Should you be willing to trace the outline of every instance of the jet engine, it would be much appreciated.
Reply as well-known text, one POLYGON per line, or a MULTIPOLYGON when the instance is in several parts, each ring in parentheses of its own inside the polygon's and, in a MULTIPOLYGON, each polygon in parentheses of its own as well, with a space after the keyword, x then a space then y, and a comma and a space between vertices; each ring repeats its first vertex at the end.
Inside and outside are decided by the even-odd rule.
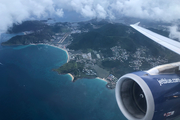
POLYGON ((117 102, 120 109, 124 115, 128 120, 169 120, 174 119, 179 116, 180 116, 180 66, 180 62, 176 62, 178 63, 174 63, 158 66, 153 68, 147 71, 134 72, 134 73, 127 74, 123 76, 118 80, 116 85, 115 92, 117 102))

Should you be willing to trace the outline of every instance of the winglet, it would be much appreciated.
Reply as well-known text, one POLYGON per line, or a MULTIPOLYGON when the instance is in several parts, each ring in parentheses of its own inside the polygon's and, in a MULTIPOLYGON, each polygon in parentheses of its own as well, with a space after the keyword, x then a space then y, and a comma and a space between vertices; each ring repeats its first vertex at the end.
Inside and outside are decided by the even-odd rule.
POLYGON ((138 22, 133 25, 137 25, 137 26, 141 23, 139 22, 138 22))
POLYGON ((134 24, 129 25, 133 27, 133 26, 137 26, 141 23, 139 22, 138 22, 134 24))

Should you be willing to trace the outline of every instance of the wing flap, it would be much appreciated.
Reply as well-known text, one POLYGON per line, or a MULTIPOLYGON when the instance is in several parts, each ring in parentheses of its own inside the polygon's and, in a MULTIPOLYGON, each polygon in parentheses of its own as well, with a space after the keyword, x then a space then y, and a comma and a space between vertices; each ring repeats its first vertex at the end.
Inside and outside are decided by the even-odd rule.
POLYGON ((129 25, 141 33, 154 41, 167 48, 171 50, 180 55, 180 43, 178 42, 163 36, 153 32, 142 27, 138 26, 138 24, 132 24, 134 25, 129 25))

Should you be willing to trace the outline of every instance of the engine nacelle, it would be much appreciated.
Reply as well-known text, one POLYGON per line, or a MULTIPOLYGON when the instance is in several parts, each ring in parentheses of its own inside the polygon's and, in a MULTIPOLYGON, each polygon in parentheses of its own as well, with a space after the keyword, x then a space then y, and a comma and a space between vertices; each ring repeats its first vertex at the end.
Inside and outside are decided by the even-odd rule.
POLYGON ((115 88, 117 102, 120 109, 124 115, 128 120, 169 120, 173 118, 178 117, 180 114, 180 79, 179 64, 175 63, 171 64, 156 67, 145 72, 138 72, 127 74, 121 77, 118 81, 116 85, 116 90, 115 88))

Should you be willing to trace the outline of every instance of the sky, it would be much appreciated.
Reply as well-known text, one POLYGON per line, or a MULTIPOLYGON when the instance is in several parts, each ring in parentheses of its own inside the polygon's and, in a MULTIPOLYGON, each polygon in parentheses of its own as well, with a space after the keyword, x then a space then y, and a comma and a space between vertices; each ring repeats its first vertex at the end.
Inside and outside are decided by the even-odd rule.
MULTIPOLYGON (((172 23, 176 23, 175 26, 169 30, 177 32, 175 34, 179 33, 178 32, 176 26, 177 28, 177 24, 176 22, 180 19, 180 0, 0 0, 0 33, 5 32, 8 28, 12 26, 13 23, 20 23, 23 21, 31 19, 43 19, 51 17, 61 18, 66 17, 68 13, 73 12, 77 14, 83 18, 92 19, 92 18, 111 19, 115 19, 121 17, 119 16, 124 16, 138 18, 165 22, 172 23)), ((172 35, 169 35, 174 37, 173 32, 172 35)))

